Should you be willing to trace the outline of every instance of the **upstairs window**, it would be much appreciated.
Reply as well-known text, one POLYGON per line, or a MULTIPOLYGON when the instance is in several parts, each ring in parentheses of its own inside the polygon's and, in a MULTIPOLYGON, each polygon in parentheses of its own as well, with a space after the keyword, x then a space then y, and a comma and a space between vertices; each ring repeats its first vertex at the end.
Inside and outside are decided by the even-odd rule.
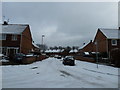
POLYGON ((12 35, 12 40, 15 41, 17 40, 17 35, 12 35))
POLYGON ((6 40, 6 34, 0 34, 0 40, 6 40))
POLYGON ((0 34, 0 40, 2 40, 2 34, 0 34))
POLYGON ((118 45, 117 44, 117 40, 116 39, 112 39, 114 40, 111 40, 111 44, 114 46, 118 45))

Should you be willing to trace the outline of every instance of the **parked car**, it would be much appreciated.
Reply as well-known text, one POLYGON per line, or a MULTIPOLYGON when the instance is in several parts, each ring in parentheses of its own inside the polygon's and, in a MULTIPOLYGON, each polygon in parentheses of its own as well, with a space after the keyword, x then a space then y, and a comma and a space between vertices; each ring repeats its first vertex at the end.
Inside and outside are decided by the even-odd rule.
POLYGON ((58 55, 57 59, 61 59, 63 57, 59 56, 58 55))
POLYGON ((60 59, 63 58, 59 55, 55 55, 54 58, 60 59))
POLYGON ((88 52, 83 52, 83 56, 86 57, 90 57, 90 53, 88 52))
POLYGON ((63 64, 66 65, 74 66, 75 64, 75 62, 74 57, 70 56, 66 56, 63 60, 63 64))
POLYGON ((54 55, 54 58, 56 58, 60 55, 54 55))
POLYGON ((4 58, 4 55, 2 54, 0 54, 0 60, 4 58))
POLYGON ((14 55, 13 61, 17 63, 23 63, 21 62, 25 59, 26 55, 22 53, 18 53, 14 55))
POLYGON ((37 55, 31 54, 27 54, 24 56, 28 57, 32 57, 37 55))

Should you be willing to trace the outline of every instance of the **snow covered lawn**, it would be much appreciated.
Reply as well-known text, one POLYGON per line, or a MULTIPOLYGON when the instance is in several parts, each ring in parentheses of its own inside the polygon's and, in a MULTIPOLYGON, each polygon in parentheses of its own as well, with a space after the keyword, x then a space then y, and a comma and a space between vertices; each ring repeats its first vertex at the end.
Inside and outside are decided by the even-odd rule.
POLYGON ((97 68, 97 65, 92 63, 84 62, 80 61, 76 61, 76 66, 65 66, 63 65, 61 59, 49 58, 47 59, 42 61, 36 62, 32 64, 26 65, 20 65, 10 66, 12 65, 6 66, 1 66, 3 71, 3 88, 117 88, 118 86, 118 68, 111 67, 109 66, 99 65, 99 68, 97 68))

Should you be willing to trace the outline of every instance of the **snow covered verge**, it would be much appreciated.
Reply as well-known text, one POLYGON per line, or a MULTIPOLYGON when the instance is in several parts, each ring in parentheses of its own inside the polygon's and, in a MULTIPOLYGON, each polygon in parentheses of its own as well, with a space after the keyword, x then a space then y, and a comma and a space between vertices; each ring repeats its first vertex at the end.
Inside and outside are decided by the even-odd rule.
POLYGON ((36 62, 32 64, 26 65, 17 65, 11 66, 13 65, 6 66, 0 66, 1 67, 2 67, 2 74, 3 72, 2 82, 3 88, 118 88, 118 68, 111 67, 109 66, 99 65, 98 69, 97 66, 98 65, 91 63, 79 61, 76 60, 76 66, 64 66, 61 59, 49 58, 47 59, 42 61, 36 62))

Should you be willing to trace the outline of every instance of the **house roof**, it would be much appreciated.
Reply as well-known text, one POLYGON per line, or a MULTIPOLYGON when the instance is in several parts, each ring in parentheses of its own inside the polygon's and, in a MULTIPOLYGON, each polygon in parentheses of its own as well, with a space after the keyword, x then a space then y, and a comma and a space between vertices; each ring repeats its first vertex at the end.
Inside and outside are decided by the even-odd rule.
POLYGON ((37 48, 39 48, 39 46, 38 46, 34 43, 32 43, 33 46, 37 48))
POLYGON ((102 31, 105 36, 109 39, 120 39, 120 30, 118 29, 100 29, 98 30, 102 31))
POLYGON ((62 49, 63 50, 57 49, 58 50, 53 49, 55 50, 47 50, 44 52, 49 53, 57 53, 65 51, 62 49))
POLYGON ((77 52, 79 51, 76 49, 74 50, 70 50, 70 53, 77 52))
POLYGON ((24 24, 10 24, 6 25, 2 25, 2 33, 5 34, 21 34, 25 29, 28 25, 24 24))
POLYGON ((82 49, 90 43, 91 42, 88 42, 86 43, 82 46, 78 48, 79 50, 82 49))

